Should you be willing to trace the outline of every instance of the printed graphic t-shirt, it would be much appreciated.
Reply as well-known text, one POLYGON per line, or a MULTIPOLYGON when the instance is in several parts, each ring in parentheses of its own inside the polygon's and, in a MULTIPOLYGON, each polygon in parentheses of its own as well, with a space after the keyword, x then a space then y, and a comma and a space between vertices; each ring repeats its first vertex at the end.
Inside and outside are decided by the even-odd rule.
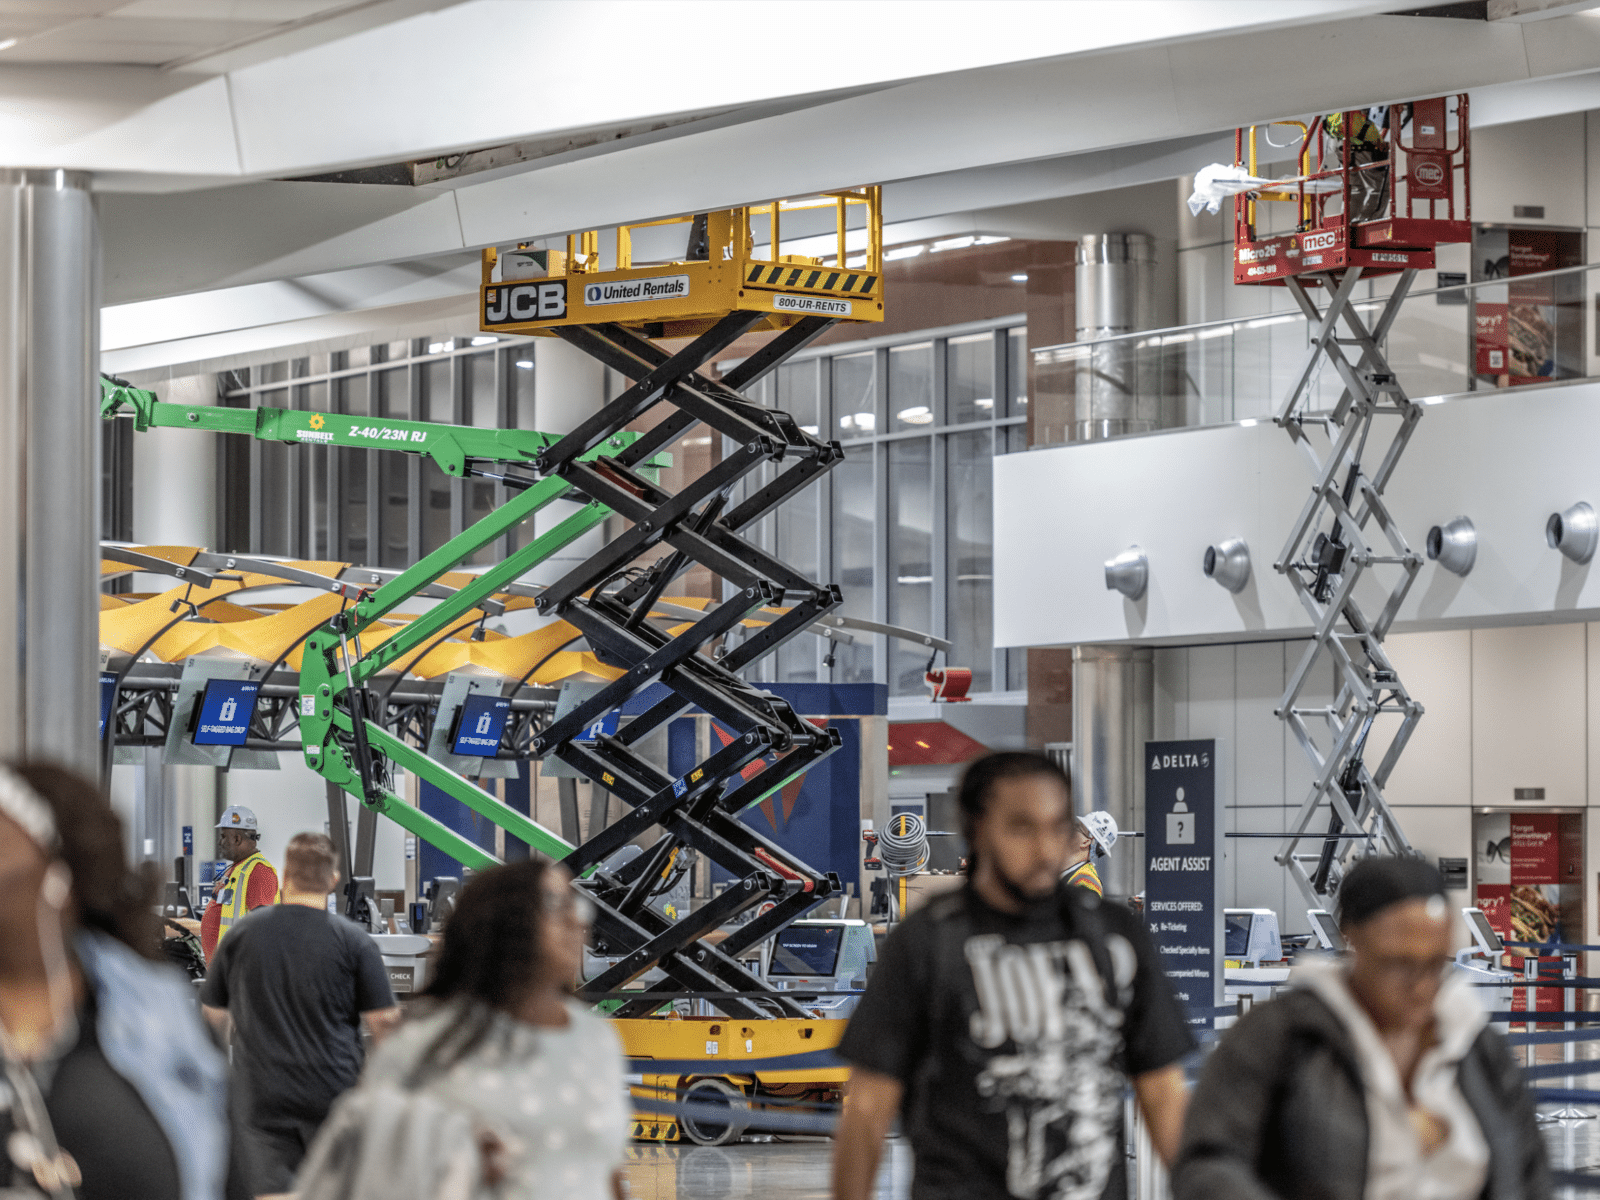
POLYGON ((851 1064, 896 1078, 906 1087, 902 1118, 915 1155, 914 1200, 1101 1200, 1122 1153, 1120 1130, 1124 1079, 1170 1065, 1194 1047, 1193 1039, 1141 921, 1126 908, 1070 886, 1025 916, 1008 915, 986 906, 970 886, 936 899, 893 932, 841 1043, 840 1054, 851 1064))

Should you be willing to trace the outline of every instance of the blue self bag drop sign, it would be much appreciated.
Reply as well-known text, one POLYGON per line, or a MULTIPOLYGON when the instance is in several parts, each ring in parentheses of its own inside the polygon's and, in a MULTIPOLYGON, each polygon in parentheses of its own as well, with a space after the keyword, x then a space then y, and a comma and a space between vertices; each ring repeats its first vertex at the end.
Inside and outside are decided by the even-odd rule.
POLYGON ((511 701, 506 698, 471 693, 464 699, 460 710, 451 752, 460 756, 494 757, 498 751, 503 731, 511 710, 511 701))
POLYGON ((1216 812, 1216 744, 1214 739, 1145 743, 1145 821, 1146 881, 1145 918, 1169 979, 1187 1009, 1191 1027, 1213 1029, 1213 1009, 1222 1002, 1222 905, 1218 890, 1220 879, 1221 831, 1216 812))
POLYGON ((100 702, 99 735, 102 740, 106 735, 106 729, 112 706, 117 684, 117 674, 109 672, 102 672, 99 677, 100 683, 100 702))
POLYGON ((212 679, 207 683, 201 699, 195 731, 192 740, 195 745, 213 745, 242 746, 246 740, 260 686, 259 682, 218 679, 212 679))

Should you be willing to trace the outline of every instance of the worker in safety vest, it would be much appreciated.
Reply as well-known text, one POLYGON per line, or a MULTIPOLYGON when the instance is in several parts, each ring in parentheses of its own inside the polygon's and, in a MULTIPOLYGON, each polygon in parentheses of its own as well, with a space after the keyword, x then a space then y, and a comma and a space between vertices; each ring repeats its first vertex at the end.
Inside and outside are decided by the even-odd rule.
POLYGON ((256 815, 250 808, 234 805, 226 809, 217 825, 217 855, 230 861, 228 869, 214 885, 212 900, 204 912, 201 927, 202 948, 209 963, 220 940, 248 911, 278 902, 279 880, 273 867, 258 850, 259 830, 256 815))
POLYGON ((1109 813, 1097 810, 1089 812, 1077 818, 1069 855, 1069 866, 1062 876, 1063 882, 1089 890, 1098 895, 1103 895, 1102 884, 1093 860, 1108 856, 1118 837, 1118 826, 1109 813))
POLYGON ((1389 157, 1386 128, 1389 110, 1385 107, 1371 110, 1370 114, 1356 111, 1349 132, 1345 127, 1346 112, 1336 112, 1326 115, 1324 126, 1331 137, 1350 142, 1350 200, 1352 221, 1366 221, 1381 218, 1388 203, 1390 167, 1369 165, 1382 162, 1389 157))

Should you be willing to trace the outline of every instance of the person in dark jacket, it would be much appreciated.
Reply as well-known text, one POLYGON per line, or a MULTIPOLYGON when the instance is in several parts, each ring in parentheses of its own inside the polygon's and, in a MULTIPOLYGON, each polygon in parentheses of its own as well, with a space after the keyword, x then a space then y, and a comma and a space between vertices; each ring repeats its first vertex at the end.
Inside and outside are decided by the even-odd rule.
POLYGON ((1422 860, 1374 857, 1354 865, 1339 892, 1339 921, 1351 953, 1343 960, 1318 956, 1296 964, 1291 990, 1252 1010, 1221 1039, 1192 1095, 1173 1180, 1174 1200, 1548 1200, 1552 1186, 1532 1100, 1503 1038, 1488 1028, 1485 1011, 1465 979, 1449 970, 1453 927, 1440 873, 1422 860))

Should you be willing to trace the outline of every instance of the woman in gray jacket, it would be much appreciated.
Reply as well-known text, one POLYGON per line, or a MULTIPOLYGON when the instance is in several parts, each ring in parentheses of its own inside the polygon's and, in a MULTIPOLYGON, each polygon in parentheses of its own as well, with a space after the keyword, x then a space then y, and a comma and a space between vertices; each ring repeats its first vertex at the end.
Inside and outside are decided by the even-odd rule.
POLYGON ((1463 977, 1451 973, 1452 917, 1439 872, 1420 859, 1368 858, 1351 868, 1339 892, 1339 922, 1351 952, 1345 961, 1318 957, 1296 965, 1292 990, 1253 1010, 1222 1038, 1193 1094, 1173 1182, 1175 1200, 1545 1200, 1552 1188, 1532 1101, 1502 1037, 1488 1028, 1484 1009, 1463 977))

